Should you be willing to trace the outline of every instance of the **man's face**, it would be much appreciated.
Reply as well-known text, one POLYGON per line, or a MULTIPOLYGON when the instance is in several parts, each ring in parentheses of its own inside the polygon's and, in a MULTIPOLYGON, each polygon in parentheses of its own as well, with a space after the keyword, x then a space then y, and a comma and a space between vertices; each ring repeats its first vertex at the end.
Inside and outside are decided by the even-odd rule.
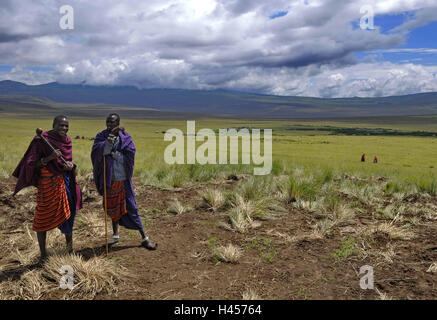
POLYGON ((114 115, 111 116, 106 119, 107 130, 108 129, 110 131, 119 125, 119 119, 114 115))
POLYGON ((69 125, 68 121, 64 118, 56 122, 55 123, 53 128, 58 134, 62 136, 66 136, 69 129, 69 125))

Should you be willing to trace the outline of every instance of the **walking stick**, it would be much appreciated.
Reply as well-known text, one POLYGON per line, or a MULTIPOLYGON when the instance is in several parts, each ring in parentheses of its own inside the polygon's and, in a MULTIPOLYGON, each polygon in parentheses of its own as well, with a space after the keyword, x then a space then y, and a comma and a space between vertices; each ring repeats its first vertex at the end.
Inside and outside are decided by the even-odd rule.
POLYGON ((104 172, 104 201, 105 219, 105 229, 106 247, 106 256, 108 256, 108 240, 107 221, 107 201, 106 182, 106 160, 105 156, 103 156, 104 172))
MULTIPOLYGON (((108 250, 109 252, 108 245, 108 241, 107 222, 107 200, 106 173, 106 160, 105 155, 103 155, 104 173, 104 200, 105 220, 105 228, 106 248, 106 256, 108 256, 108 250)), ((124 128, 122 127, 117 127, 113 129, 114 132, 114 129, 120 130, 124 132, 124 128)))

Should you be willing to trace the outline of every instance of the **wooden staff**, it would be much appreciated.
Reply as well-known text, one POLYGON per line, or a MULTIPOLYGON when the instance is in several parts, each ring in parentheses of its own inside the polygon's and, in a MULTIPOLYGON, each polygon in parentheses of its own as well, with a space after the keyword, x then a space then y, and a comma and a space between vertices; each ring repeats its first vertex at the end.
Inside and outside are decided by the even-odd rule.
MULTIPOLYGON (((108 240, 107 221, 107 198, 106 175, 106 159, 105 155, 103 155, 104 171, 104 200, 105 220, 105 228, 106 248, 106 257, 108 254, 108 250, 109 252, 108 245, 108 240)), ((114 128, 113 128, 111 132, 117 132, 118 134, 118 130, 120 130, 124 132, 126 130, 122 127, 118 127, 118 126, 114 128)))
POLYGON ((109 252, 108 245, 108 240, 107 221, 107 201, 106 182, 106 158, 103 154, 104 172, 104 201, 105 219, 105 229, 106 247, 106 256, 108 256, 108 250, 109 252))
MULTIPOLYGON (((42 135, 43 131, 43 129, 39 128, 36 129, 36 134, 50 147, 53 152, 55 151, 55 149, 47 139, 42 135)), ((67 162, 61 155, 60 158, 63 162, 65 164, 67 164, 67 162)))

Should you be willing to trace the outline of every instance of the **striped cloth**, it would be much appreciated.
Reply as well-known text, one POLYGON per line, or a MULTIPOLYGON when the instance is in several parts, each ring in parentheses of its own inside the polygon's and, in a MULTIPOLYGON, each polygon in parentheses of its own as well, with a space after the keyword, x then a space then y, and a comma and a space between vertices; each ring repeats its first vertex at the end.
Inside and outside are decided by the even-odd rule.
POLYGON ((47 231, 55 228, 63 224, 71 215, 64 179, 62 175, 55 175, 42 166, 40 177, 38 181, 37 192, 37 204, 33 224, 33 230, 39 232, 47 231))
MULTIPOLYGON (((126 195, 124 185, 124 181, 118 181, 112 183, 111 188, 107 192, 107 212, 111 219, 115 222, 121 219, 121 217, 127 213, 126 204, 126 195)), ((104 205, 104 199, 103 201, 103 207, 104 205)))

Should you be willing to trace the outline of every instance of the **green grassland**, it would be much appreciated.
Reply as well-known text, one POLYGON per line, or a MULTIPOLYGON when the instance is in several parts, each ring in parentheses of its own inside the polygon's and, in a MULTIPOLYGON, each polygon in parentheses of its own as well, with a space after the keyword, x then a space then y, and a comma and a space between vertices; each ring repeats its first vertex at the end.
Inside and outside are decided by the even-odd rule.
MULTIPOLYGON (((273 129, 273 174, 279 174, 285 168, 301 167, 305 170, 329 170, 336 174, 346 173, 360 177, 385 177, 401 182, 409 182, 425 186, 434 185, 437 174, 437 138, 431 134, 437 131, 437 116, 422 116, 418 117, 406 117, 316 120, 256 120, 200 119, 196 120, 196 131, 203 128, 217 129, 221 128, 244 127, 266 129, 273 129), (352 135, 338 134, 331 128, 367 128, 371 133, 374 128, 393 129, 404 134, 408 133, 413 135, 380 135, 368 134, 352 135), (424 131, 431 133, 428 137, 414 136, 413 132, 424 131), (367 154, 367 161, 361 164, 360 159, 362 153, 367 154), (373 165, 372 160, 376 154, 380 163, 373 165)), ((240 165, 193 165, 166 165, 163 158, 164 150, 171 142, 165 142, 163 132, 171 128, 178 128, 186 133, 186 120, 122 119, 122 124, 133 137, 137 148, 135 173, 144 183, 158 185, 181 186, 194 177, 198 180, 207 180, 214 175, 226 173, 252 173, 251 167, 240 165)), ((9 177, 23 155, 37 128, 41 127, 46 130, 52 127, 52 119, 30 119, 4 118, 0 121, 0 177, 9 177)), ((93 141, 88 139, 105 128, 105 119, 96 119, 70 118, 70 137, 85 136, 86 140, 73 140, 73 151, 74 161, 82 175, 91 172, 90 153, 93 141)))
MULTIPOLYGON (((437 189, 436 170, 437 144, 435 116, 415 117, 280 120, 196 119, 196 129, 247 128, 272 129, 273 165, 271 175, 252 177, 253 165, 167 165, 164 161, 164 150, 171 143, 164 141, 164 132, 174 127, 186 132, 186 120, 122 118, 121 124, 133 137, 137 148, 134 187, 144 225, 163 248, 172 248, 171 258, 165 249, 151 260, 149 254, 136 251, 133 231, 122 234, 125 242, 106 257, 102 245, 105 234, 101 198, 97 196, 92 180, 90 154, 94 135, 105 128, 105 119, 71 117, 69 134, 73 139, 73 157, 78 169, 84 202, 83 214, 77 216, 75 224, 75 255, 63 254, 63 235, 59 232, 48 232, 48 247, 53 253, 41 268, 30 269, 39 256, 39 248, 29 222, 35 206, 31 188, 25 189, 15 198, 11 197, 14 180, 2 181, 0 235, 2 244, 0 271, 0 299, 82 299, 131 298, 133 291, 138 297, 160 299, 168 292, 168 285, 161 287, 161 278, 176 279, 175 288, 187 288, 185 276, 176 276, 187 270, 207 276, 222 271, 237 277, 226 279, 226 286, 216 284, 224 279, 211 276, 212 282, 195 282, 206 299, 228 297, 228 288, 239 282, 244 285, 243 299, 248 299, 248 289, 258 289, 260 283, 271 291, 260 296, 254 290, 250 295, 257 299, 315 299, 331 297, 339 299, 391 298, 414 299, 432 298, 436 267, 433 238, 437 216, 437 189), (368 290, 366 294, 354 289, 346 292, 352 282, 358 287, 358 269, 364 264, 376 267, 381 290, 368 290), (73 290, 59 290, 59 270, 62 265, 73 266, 78 284, 73 290), (387 285, 384 279, 400 279, 395 285, 387 285), (150 281, 150 272, 163 275, 150 281), (364 164, 360 160, 362 152, 368 155, 364 164), (378 155, 379 163, 372 164, 373 155, 378 155), (272 278, 272 269, 282 270, 272 278), (190 250, 186 250, 187 239, 191 239, 190 250), (305 270, 305 277, 297 275, 305 270)), ((39 126, 46 130, 52 127, 52 119, 36 112, 33 118, 0 118, 0 179, 9 177, 23 155, 39 126)), ((193 298, 193 291, 178 291, 176 298, 193 298)))

